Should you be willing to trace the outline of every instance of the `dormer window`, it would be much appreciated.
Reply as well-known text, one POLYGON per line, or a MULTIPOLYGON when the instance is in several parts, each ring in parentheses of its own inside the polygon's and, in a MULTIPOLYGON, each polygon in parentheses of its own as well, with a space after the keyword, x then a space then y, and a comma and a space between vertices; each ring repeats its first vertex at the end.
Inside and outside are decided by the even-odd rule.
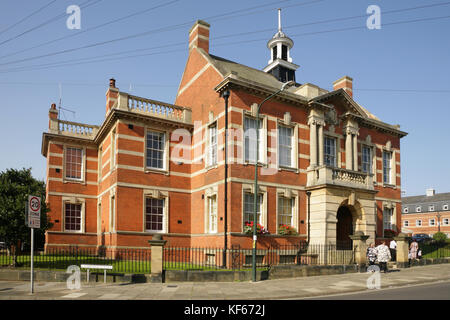
POLYGON ((416 207, 416 212, 421 212, 421 207, 419 206, 416 207))

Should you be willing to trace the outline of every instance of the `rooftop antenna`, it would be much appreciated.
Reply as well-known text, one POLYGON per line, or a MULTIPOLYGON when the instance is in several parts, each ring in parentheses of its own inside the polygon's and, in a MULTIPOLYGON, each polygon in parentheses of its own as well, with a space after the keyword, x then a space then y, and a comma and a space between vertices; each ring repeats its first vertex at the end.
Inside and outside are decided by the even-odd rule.
MULTIPOLYGON (((60 120, 61 110, 64 110, 72 113, 75 119, 75 111, 68 109, 62 107, 62 86, 60 82, 59 84, 59 97, 58 116, 58 120, 60 120)), ((64 117, 66 118, 65 115, 64 117)))

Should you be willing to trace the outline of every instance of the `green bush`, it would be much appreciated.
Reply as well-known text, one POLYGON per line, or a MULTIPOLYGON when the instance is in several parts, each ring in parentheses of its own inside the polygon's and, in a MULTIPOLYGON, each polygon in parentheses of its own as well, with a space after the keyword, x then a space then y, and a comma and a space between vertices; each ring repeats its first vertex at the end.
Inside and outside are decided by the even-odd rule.
POLYGON ((447 237, 445 233, 442 232, 438 232, 433 235, 433 240, 438 243, 445 243, 447 239, 447 237))

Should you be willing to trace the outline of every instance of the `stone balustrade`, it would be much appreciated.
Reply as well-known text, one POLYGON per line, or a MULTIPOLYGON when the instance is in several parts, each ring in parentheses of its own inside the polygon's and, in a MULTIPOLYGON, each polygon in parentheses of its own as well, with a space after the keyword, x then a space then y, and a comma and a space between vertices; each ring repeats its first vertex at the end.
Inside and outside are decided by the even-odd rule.
POLYGON ((165 119, 187 123, 192 123, 191 110, 188 108, 178 106, 158 101, 140 97, 130 95, 126 93, 120 92, 118 102, 113 108, 116 107, 117 109, 124 110, 165 119))
POLYGON ((370 190, 374 190, 373 182, 373 178, 371 174, 350 170, 325 166, 321 166, 311 169, 309 169, 307 175, 307 186, 314 186, 327 184, 332 185, 336 185, 354 188, 360 188, 370 190))
POLYGON ((62 120, 55 119, 51 119, 50 128, 49 132, 59 134, 67 136, 78 137, 82 138, 93 139, 96 135, 99 129, 99 126, 85 124, 74 122, 62 120))

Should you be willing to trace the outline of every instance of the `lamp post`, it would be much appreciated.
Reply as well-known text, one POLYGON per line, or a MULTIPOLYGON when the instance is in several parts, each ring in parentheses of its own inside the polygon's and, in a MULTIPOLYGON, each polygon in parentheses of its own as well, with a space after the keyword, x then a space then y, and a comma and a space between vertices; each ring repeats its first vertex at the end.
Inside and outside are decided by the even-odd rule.
POLYGON ((228 100, 230 93, 228 89, 223 92, 222 95, 225 101, 225 143, 224 141, 225 148, 224 150, 225 154, 224 156, 225 160, 224 177, 224 189, 225 187, 224 194, 224 238, 223 263, 223 268, 226 268, 227 252, 227 215, 227 206, 228 198, 227 191, 228 163, 228 155, 227 151, 228 147, 227 143, 228 137, 228 100))
POLYGON ((253 227, 253 232, 252 255, 252 281, 256 283, 256 258, 257 228, 257 211, 258 189, 258 174, 257 176, 259 149, 259 112, 261 107, 264 103, 284 90, 289 87, 296 83, 293 81, 288 81, 282 85, 281 89, 280 89, 263 100, 258 106, 256 112, 256 121, 257 125, 256 134, 256 159, 255 163, 254 184, 254 204, 253 227))

